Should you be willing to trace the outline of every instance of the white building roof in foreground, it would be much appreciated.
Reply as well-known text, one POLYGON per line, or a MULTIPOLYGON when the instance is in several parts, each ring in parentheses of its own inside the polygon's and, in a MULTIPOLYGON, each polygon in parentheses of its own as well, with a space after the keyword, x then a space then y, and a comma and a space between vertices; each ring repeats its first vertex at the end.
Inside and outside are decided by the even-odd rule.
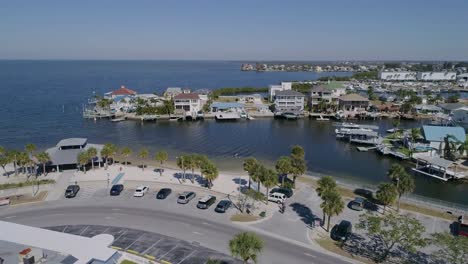
POLYGON ((119 252, 116 250, 109 248, 114 239, 112 235, 106 234, 101 234, 91 238, 34 227, 27 226, 3 221, 0 221, 0 239, 13 243, 27 245, 33 247, 39 248, 71 255, 77 259, 76 264, 82 264, 91 263, 94 261, 101 263, 106 263, 119 252))

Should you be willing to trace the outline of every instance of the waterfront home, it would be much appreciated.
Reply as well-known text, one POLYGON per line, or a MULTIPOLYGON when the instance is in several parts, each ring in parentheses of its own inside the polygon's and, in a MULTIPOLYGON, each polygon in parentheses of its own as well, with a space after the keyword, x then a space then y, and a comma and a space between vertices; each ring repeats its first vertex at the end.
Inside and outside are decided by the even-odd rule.
POLYGON ((325 88, 322 86, 318 86, 311 89, 309 95, 308 106, 309 104, 310 109, 314 109, 318 108, 321 103, 323 103, 327 105, 331 104, 334 99, 332 90, 325 88))
MULTIPOLYGON (((117 96, 127 96, 131 97, 136 95, 137 93, 136 91, 129 89, 122 85, 120 88, 110 93, 110 96, 113 98, 117 96)), ((105 94, 108 95, 109 95, 109 93, 105 94)))
POLYGON ((211 104, 211 112, 215 113, 218 112, 228 112, 243 113, 245 112, 244 105, 240 103, 230 102, 215 102, 211 104))
POLYGON ((459 125, 466 129, 468 129, 468 107, 462 107, 457 109, 452 112, 452 119, 454 123, 459 125))
POLYGON ((376 111, 376 112, 395 113, 400 111, 400 105, 394 103, 377 101, 372 101, 370 107, 370 109, 376 111))
POLYGON ((239 95, 238 97, 238 101, 242 103, 247 103, 260 104, 264 103, 262 101, 262 96, 259 94, 250 94, 248 95, 239 95))
POLYGON ((187 117, 195 119, 197 117, 197 113, 201 111, 205 102, 204 100, 201 100, 199 95, 195 93, 182 93, 173 97, 175 109, 175 113, 183 115, 187 118, 187 117))
POLYGON ((442 113, 442 109, 439 107, 435 105, 419 104, 414 106, 414 111, 419 114, 435 114, 442 113))
POLYGON ((339 109, 341 110, 348 111, 356 111, 365 110, 368 108, 369 104, 369 100, 366 98, 357 94, 354 93, 350 94, 344 95, 338 98, 339 105, 339 109))
POLYGON ((467 105, 462 103, 442 103, 437 105, 442 109, 445 114, 449 114, 449 115, 453 114, 454 111, 464 107, 467 107, 467 105))
POLYGON ((178 87, 168 87, 164 93, 163 96, 167 98, 171 98, 171 99, 178 95, 183 93, 182 88, 178 87))
POLYGON ((97 156, 89 161, 99 164, 103 162, 102 157, 99 155, 104 145, 94 144, 88 143, 87 138, 67 138, 59 141, 55 147, 50 148, 46 150, 50 157, 50 161, 46 164, 46 168, 51 169, 58 171, 66 169, 76 169, 78 166, 78 162, 77 158, 79 154, 86 151, 92 147, 97 150, 97 156))
POLYGON ((300 114, 303 112, 304 108, 304 100, 305 96, 301 93, 293 90, 284 90, 282 91, 277 91, 275 94, 275 102, 274 100, 275 107, 275 111, 280 113, 291 112, 296 114, 300 114))
POLYGON ((281 82, 281 84, 279 85, 269 85, 269 100, 272 102, 276 94, 276 92, 281 91, 292 90, 292 82, 281 82))
POLYGON ((113 101, 111 105, 110 104, 111 109, 119 111, 126 112, 134 107, 133 100, 134 97, 133 96, 125 95, 117 95, 119 96, 114 96, 112 99, 113 101))
POLYGON ((439 150, 439 153, 444 147, 444 142, 446 137, 450 135, 450 141, 456 141, 457 144, 464 142, 466 138, 465 130, 461 127, 442 126, 424 125, 422 129, 422 135, 425 141, 429 144, 432 149, 439 150))

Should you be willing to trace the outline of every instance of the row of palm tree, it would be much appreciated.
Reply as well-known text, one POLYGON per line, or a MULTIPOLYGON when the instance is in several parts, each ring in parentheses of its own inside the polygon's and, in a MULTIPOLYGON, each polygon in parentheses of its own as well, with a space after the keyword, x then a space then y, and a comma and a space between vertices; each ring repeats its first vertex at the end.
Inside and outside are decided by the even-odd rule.
MULTIPOLYGON (((243 167, 244 165, 244 170, 248 172, 249 178, 249 189, 251 180, 255 181, 257 184, 257 191, 260 192, 260 188, 262 184, 266 189, 265 196, 268 196, 269 190, 277 184, 278 180, 277 175, 279 174, 274 170, 268 168, 259 162, 254 158, 249 158, 244 161, 243 167)), ((268 205, 268 198, 267 203, 268 205)))
POLYGON ((383 211, 384 215, 386 211, 386 207, 393 204, 397 201, 398 202, 397 209, 398 213, 400 209, 400 203, 401 197, 405 194, 410 193, 415 189, 415 184, 413 176, 406 172, 405 168, 398 164, 393 164, 389 170, 387 174, 391 181, 392 182, 386 182, 379 184, 378 189, 376 193, 376 197, 384 207, 383 211))
POLYGON ((7 175, 6 165, 12 163, 14 167, 14 173, 16 176, 20 172, 30 175, 36 171, 36 166, 41 163, 43 167, 42 173, 45 174, 46 173, 45 168, 46 163, 50 160, 49 154, 46 152, 36 152, 37 147, 33 144, 26 144, 24 151, 13 150, 15 149, 9 150, 4 148, 0 146, 0 165, 3 169, 7 175))
POLYGON ((327 231, 329 231, 331 218, 333 216, 339 215, 343 211, 344 207, 344 203, 335 180, 330 176, 325 176, 318 180, 318 185, 316 189, 317 193, 322 200, 320 206, 323 212, 323 216, 322 223, 325 223, 325 217, 328 216, 327 231))
POLYGON ((218 169, 215 164, 204 155, 194 154, 184 154, 177 157, 176 162, 178 167, 183 170, 183 174, 182 179, 184 182, 186 179, 186 171, 191 169, 191 175, 190 180, 194 183, 195 171, 197 168, 200 172, 200 176, 207 181, 207 187, 210 188, 213 186, 213 182, 219 175, 218 169))

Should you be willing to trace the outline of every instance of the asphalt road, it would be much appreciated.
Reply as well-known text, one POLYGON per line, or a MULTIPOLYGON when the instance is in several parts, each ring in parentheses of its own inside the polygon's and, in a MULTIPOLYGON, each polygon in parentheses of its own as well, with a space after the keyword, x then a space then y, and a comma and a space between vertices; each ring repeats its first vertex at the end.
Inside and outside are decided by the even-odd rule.
POLYGON ((45 227, 65 225, 97 225, 123 227, 152 232, 179 239, 189 243, 196 242, 203 246, 229 255, 228 246, 228 241, 237 233, 244 231, 253 231, 262 236, 265 242, 265 248, 261 255, 259 263, 322 263, 326 264, 339 263, 349 263, 335 257, 325 254, 313 249, 309 245, 288 239, 250 226, 232 223, 224 217, 211 211, 202 211, 202 216, 191 213, 196 202, 192 201, 190 205, 178 205, 168 201, 158 201, 166 204, 166 206, 155 206, 155 199, 140 200, 136 198, 131 200, 113 199, 87 199, 65 200, 0 209, 0 220, 41 227, 45 227))

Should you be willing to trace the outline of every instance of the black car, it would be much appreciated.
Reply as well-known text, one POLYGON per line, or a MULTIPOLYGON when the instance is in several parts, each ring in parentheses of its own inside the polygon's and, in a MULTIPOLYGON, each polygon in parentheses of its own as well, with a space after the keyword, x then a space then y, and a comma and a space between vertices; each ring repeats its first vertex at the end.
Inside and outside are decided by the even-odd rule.
POLYGON ((110 195, 113 196, 115 196, 120 195, 120 194, 123 190, 124 189, 124 185, 120 184, 115 184, 117 185, 113 185, 110 191, 110 195))
POLYGON ((344 220, 342 220, 339 224, 334 226, 331 231, 331 237, 333 240, 340 241, 346 241, 352 233, 352 226, 351 222, 344 220))
POLYGON ((78 185, 69 185, 66 190, 65 193, 65 197, 67 198, 71 198, 76 197, 77 193, 79 192, 80 188, 78 185))
POLYGON ((226 200, 221 200, 217 205, 215 209, 216 212, 220 213, 224 213, 230 208, 232 203, 230 202, 232 201, 226 200))
POLYGON ((287 198, 291 198, 289 197, 293 196, 293 191, 292 189, 280 187, 281 188, 274 188, 270 191, 270 195, 272 193, 280 193, 284 194, 287 198))
POLYGON ((171 194, 172 190, 169 188, 162 188, 162 190, 161 188, 157 194, 156 193, 156 198, 159 199, 164 199, 171 194))

